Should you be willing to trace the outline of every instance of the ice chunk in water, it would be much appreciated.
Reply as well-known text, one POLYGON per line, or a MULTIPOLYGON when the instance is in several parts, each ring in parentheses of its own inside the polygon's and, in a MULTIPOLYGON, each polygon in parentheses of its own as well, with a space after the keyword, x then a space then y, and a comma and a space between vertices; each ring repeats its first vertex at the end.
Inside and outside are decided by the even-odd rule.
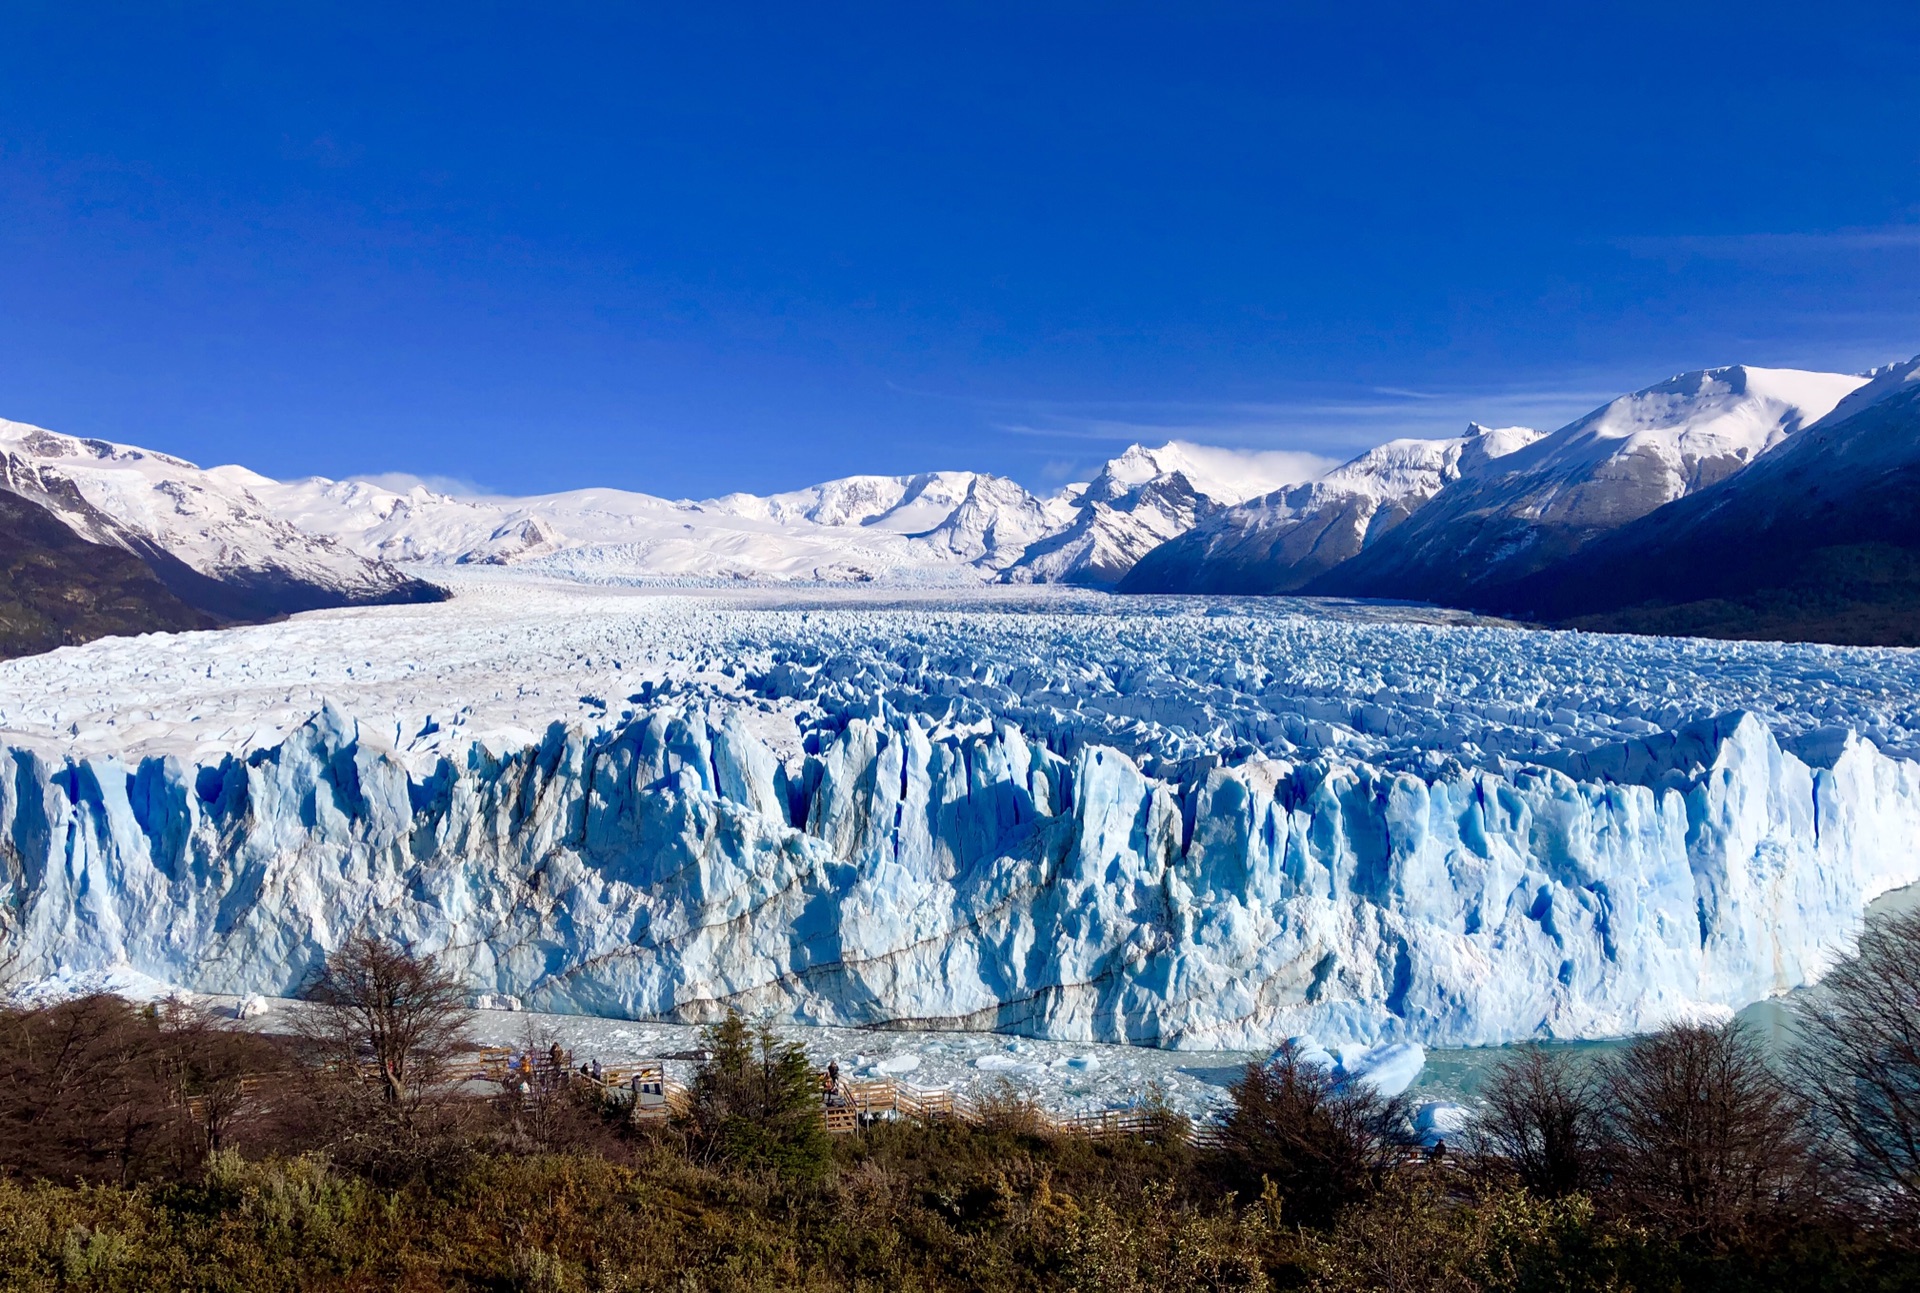
POLYGON ((1383 1096, 1390 1097, 1403 1093, 1415 1082, 1425 1065, 1425 1048, 1417 1043, 1401 1042, 1377 1045, 1355 1053, 1343 1051, 1337 1075, 1342 1082, 1364 1083, 1383 1096))
POLYGON ((1473 1112, 1465 1106, 1447 1101, 1435 1101, 1421 1104, 1414 1113, 1414 1131, 1421 1144, 1429 1147, 1442 1140, 1454 1145, 1463 1137, 1473 1120, 1473 1112))

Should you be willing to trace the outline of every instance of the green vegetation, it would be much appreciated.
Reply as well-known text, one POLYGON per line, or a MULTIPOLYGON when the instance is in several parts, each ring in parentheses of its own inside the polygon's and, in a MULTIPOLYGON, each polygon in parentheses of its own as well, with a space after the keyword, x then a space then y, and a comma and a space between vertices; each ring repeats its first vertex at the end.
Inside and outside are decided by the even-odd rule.
POLYGON ((800 1045, 781 1042, 765 1024, 753 1032, 737 1014, 732 1014, 708 1032, 708 1058, 700 1068, 694 1085, 691 1130, 705 1160, 718 1160, 741 1169, 769 1168, 788 1180, 818 1181, 828 1169, 829 1149, 822 1113, 822 1090, 800 1045))
POLYGON ((987 1102, 975 1120, 880 1124, 828 1138, 821 1123, 818 1079, 793 1047, 733 1016, 714 1027, 687 1108, 673 1121, 638 1121, 621 1096, 586 1080, 509 1081, 501 1094, 473 1094, 452 1028, 462 1009, 433 963, 365 943, 348 948, 315 986, 315 1022, 302 1037, 268 1042, 189 1014, 96 998, 0 1014, 0 1289, 199 1290, 1086 1290, 1151 1293, 1242 1289, 1531 1291, 1536 1290, 1888 1290, 1920 1287, 1919 1136, 1920 915, 1879 925, 1803 1014, 1809 1045, 1781 1072, 1739 1027, 1672 1027, 1596 1066, 1523 1047, 1493 1079, 1477 1134, 1437 1155, 1411 1145, 1401 1103, 1336 1084, 1286 1051, 1247 1073, 1217 1143, 1191 1144, 1182 1119, 1152 1119, 1145 1134, 1102 1140, 1051 1136, 1015 1096, 987 1102))

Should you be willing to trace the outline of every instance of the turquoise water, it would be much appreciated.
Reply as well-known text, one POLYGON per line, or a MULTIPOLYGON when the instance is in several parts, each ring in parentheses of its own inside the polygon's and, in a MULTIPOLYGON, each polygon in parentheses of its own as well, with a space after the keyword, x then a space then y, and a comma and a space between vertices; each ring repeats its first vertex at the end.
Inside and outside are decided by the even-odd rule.
MULTIPOLYGON (((1409 1094, 1417 1100, 1451 1100, 1469 1104, 1486 1078, 1513 1048, 1509 1046, 1429 1051, 1426 1068, 1409 1094)), ((1736 1019, 1756 1031, 1777 1055, 1792 1044, 1791 1006, 1809 989, 1798 989, 1776 998, 1752 1004, 1737 1014, 1736 1019)), ((1885 894, 1868 907, 1868 922, 1920 909, 1920 884, 1885 894)), ((1543 1043, 1547 1048, 1595 1061, 1625 1049, 1628 1039, 1592 1042, 1543 1043)))

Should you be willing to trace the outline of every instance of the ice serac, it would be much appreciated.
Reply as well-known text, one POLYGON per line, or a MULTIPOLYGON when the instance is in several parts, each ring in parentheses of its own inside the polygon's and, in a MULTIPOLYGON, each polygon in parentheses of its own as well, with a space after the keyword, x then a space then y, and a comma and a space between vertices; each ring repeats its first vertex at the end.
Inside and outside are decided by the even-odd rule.
POLYGON ((1823 741, 1825 758, 1803 761, 1754 716, 1739 713, 1530 766, 1390 770, 1333 756, 1213 767, 1183 783, 1151 778, 1119 751, 1088 742, 1066 758, 1009 722, 958 735, 893 712, 852 720, 784 763, 737 711, 716 706, 655 711, 598 735, 556 724, 534 745, 502 751, 479 744, 415 768, 330 706, 278 745, 207 766, 7 750, 0 777, 0 979, 19 981, 117 967, 207 992, 289 994, 342 939, 363 930, 444 954, 473 987, 545 1010, 706 1020, 728 1005, 811 1022, 976 1029, 1198 1049, 1267 1046, 1294 1035, 1451 1045, 1616 1034, 1741 1005, 1815 979, 1850 937, 1871 897, 1920 878, 1920 767, 1850 736, 1823 741))

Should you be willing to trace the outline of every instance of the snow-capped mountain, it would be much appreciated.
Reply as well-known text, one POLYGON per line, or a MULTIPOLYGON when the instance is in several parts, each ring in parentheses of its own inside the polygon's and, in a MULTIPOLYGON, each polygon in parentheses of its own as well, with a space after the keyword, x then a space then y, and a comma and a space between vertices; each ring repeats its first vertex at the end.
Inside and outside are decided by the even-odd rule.
POLYGON ((0 421, 0 488, 46 509, 84 540, 136 554, 181 600, 225 620, 251 620, 322 607, 430 599, 441 595, 436 588, 307 531, 276 515, 229 475, 206 471, 170 455, 96 439, 82 439, 15 422, 0 421))
POLYGON ((735 494, 700 502, 670 500, 629 490, 589 489, 518 498, 459 498, 418 485, 400 491, 361 481, 316 478, 282 483, 249 474, 248 487, 286 517, 313 533, 331 535, 366 555, 425 565, 527 565, 561 574, 618 577, 855 581, 882 578, 981 578, 1017 558, 1031 539, 1065 523, 1068 517, 1010 480, 976 473, 943 472, 899 477, 859 476, 772 496, 735 494))
POLYGON ((1010 580, 1112 583, 1140 554, 1191 524, 1195 515, 1258 491, 1299 461, 1170 444, 1154 450, 1136 446, 1108 464, 1094 481, 1042 498, 1006 478, 971 471, 850 477, 768 497, 737 493, 696 503, 613 489, 591 489, 522 498, 460 498, 419 486, 398 490, 362 481, 315 478, 283 484, 236 467, 218 472, 305 530, 333 537, 368 557, 429 565, 514 564, 587 577, 854 581, 884 578, 905 581, 990 579, 1004 570, 1010 580))
POLYGON ((1819 420, 1868 380, 1865 376, 1736 366, 1685 374, 1614 401, 1501 460, 1497 469, 1467 475, 1449 485, 1401 525, 1307 586, 1307 591, 1456 602, 1548 566, 1592 539, 1733 474, 1802 428, 1819 420))
POLYGON ((20 495, 0 490, 0 659, 32 654, 105 636, 213 628, 218 621, 186 604, 166 588, 148 565, 131 552, 88 542, 46 508, 20 495))
POLYGON ((1920 398, 1920 357, 1876 371, 1825 417, 1725 481, 1639 519, 1524 581, 1492 591, 1489 606, 1598 627, 1733 636, 1785 636, 1873 644, 1920 645, 1920 398))
POLYGON ((1472 423, 1466 435, 1445 439, 1398 439, 1371 449, 1317 480, 1270 493, 1212 515, 1143 556, 1119 583, 1120 591, 1237 594, 1289 593, 1354 555, 1407 518, 1450 483, 1532 443, 1542 434, 1526 427, 1490 428, 1472 423))
POLYGON ((1299 479, 1297 461, 1231 453, 1176 443, 1155 449, 1137 445, 1109 462, 1092 482, 1062 495, 1075 508, 1070 523, 1036 542, 1000 576, 1006 582, 1039 583, 1063 582, 1099 587, 1116 585, 1147 552, 1190 529, 1199 520, 1276 485, 1299 479))
POLYGON ((1862 405, 1883 378, 1735 366, 1687 374, 1618 399, 1550 435, 1474 425, 1460 438, 1388 442, 1323 475, 1302 455, 1248 453, 1181 443, 1127 448, 1091 480, 1043 497, 1006 478, 969 471, 848 477, 769 496, 738 493, 698 502, 598 487, 530 497, 460 497, 421 485, 317 478, 280 483, 236 465, 204 471, 166 454, 0 422, 0 485, 49 510, 84 539, 136 552, 184 600, 223 619, 257 618, 315 607, 432 596, 431 587, 395 568, 510 564, 570 579, 778 582, 1065 583, 1132 591, 1335 594, 1416 599, 1480 608, 1531 606, 1500 591, 1559 562, 1591 541, 1740 472, 1828 414, 1862 405))

